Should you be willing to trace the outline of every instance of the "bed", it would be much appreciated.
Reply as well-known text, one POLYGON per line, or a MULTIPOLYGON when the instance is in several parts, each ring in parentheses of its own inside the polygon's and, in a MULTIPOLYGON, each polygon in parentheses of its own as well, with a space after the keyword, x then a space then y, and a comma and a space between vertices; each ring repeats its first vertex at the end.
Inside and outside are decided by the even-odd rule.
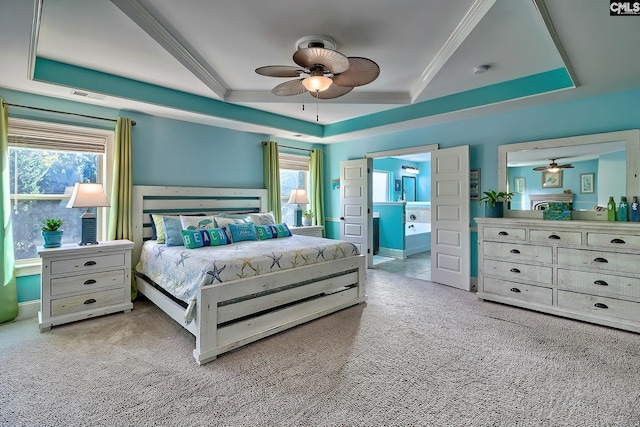
POLYGON ((265 212, 267 192, 263 189, 241 189, 190 187, 133 186, 133 218, 134 246, 132 263, 136 268, 136 280, 138 291, 195 336, 196 344, 192 354, 199 365, 214 360, 221 354, 262 338, 348 307, 365 302, 365 258, 349 243, 306 236, 296 236, 260 241, 243 241, 227 245, 191 249, 167 246, 152 240, 152 213, 170 215, 204 214, 209 215, 265 212), (198 285, 186 284, 185 276, 199 279, 198 285), (196 265, 190 273, 185 264, 196 265))

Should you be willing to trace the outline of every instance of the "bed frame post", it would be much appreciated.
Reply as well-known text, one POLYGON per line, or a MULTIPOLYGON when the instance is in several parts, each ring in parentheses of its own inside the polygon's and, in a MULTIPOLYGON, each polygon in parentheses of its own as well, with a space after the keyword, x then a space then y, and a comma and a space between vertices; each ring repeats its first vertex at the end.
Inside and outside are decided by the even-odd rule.
POLYGON ((194 320, 196 322, 196 347, 193 351, 193 355, 198 364, 203 364, 216 359, 218 354, 217 347, 217 309, 218 303, 213 297, 212 292, 207 292, 203 293, 201 289, 197 292, 197 316, 194 320))

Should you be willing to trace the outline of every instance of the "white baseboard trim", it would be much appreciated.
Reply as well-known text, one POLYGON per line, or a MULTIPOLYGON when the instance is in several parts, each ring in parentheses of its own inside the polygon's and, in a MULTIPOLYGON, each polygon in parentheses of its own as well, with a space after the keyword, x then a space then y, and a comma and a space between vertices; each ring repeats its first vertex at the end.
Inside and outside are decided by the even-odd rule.
POLYGON ((404 251, 399 249, 395 249, 380 247, 377 255, 388 257, 400 258, 404 258, 404 251))
POLYGON ((40 303, 40 300, 30 301, 17 304, 19 309, 17 318, 15 319, 16 321, 29 319, 32 318, 36 318, 40 309, 40 303))

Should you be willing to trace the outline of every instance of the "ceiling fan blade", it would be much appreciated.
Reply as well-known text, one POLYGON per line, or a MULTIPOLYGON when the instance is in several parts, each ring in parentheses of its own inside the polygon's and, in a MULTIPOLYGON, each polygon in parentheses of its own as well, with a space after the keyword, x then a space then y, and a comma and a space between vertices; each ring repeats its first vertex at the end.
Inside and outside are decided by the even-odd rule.
POLYGON ((573 168, 575 167, 570 164, 566 164, 564 165, 559 165, 556 167, 561 168, 573 168))
POLYGON ((297 79, 282 83, 273 88, 271 92, 275 95, 280 96, 290 96, 297 95, 303 93, 308 90, 302 85, 302 79, 297 79))
POLYGON ((331 99, 339 97, 344 95, 350 92, 354 87, 345 87, 332 84, 327 90, 320 92, 309 92, 314 98, 323 99, 331 99))
POLYGON ((285 78, 298 77, 306 71, 300 67, 294 66, 270 65, 272 66, 266 66, 260 67, 255 70, 256 73, 261 75, 275 77, 283 77, 285 78))
POLYGON ((367 58, 357 57, 348 57, 350 65, 347 70, 333 77, 333 81, 336 85, 346 87, 362 86, 372 82, 380 75, 380 68, 375 62, 367 58))
POLYGON ((548 170, 549 166, 543 166, 541 167, 536 167, 532 169, 535 171, 543 171, 548 170))
POLYGON ((295 63, 303 67, 310 69, 317 65, 322 65, 326 70, 332 74, 337 74, 346 71, 350 66, 348 58, 339 52, 333 50, 317 47, 299 49, 294 53, 293 58, 295 63))

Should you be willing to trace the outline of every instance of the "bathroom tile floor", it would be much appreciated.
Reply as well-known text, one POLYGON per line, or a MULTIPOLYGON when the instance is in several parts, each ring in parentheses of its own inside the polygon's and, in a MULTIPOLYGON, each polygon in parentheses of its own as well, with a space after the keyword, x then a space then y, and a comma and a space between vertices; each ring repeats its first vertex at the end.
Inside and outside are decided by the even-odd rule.
POLYGON ((423 280, 431 280, 431 252, 422 252, 403 259, 393 258, 376 255, 373 258, 374 268, 402 275, 408 277, 417 278, 423 280))

